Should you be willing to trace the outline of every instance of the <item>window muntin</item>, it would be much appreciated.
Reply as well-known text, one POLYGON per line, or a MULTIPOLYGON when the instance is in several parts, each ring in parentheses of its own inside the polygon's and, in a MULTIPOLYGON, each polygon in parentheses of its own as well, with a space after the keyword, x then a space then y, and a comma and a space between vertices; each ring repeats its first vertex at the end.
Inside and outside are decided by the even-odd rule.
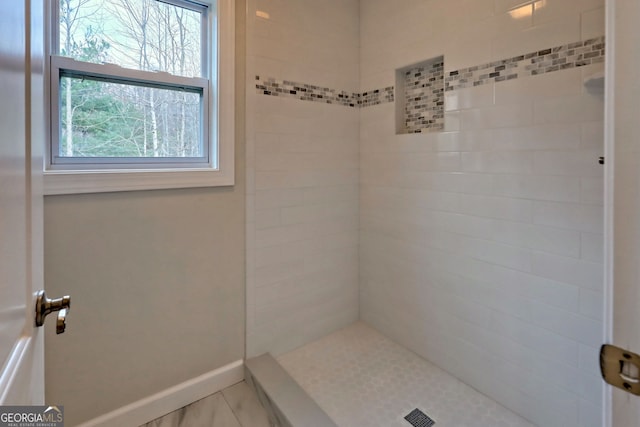
POLYGON ((51 59, 52 140, 50 150, 49 169, 121 169, 217 167, 216 154, 212 149, 209 128, 210 86, 208 60, 209 56, 207 6, 183 0, 58 0, 55 52, 51 59))

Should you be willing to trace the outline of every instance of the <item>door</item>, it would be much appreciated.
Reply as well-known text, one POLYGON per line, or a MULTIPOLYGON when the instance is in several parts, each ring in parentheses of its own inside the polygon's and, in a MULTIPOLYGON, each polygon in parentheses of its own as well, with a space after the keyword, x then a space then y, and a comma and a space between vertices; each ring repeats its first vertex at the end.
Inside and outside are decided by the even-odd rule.
MULTIPOLYGON (((607 0, 607 18, 606 131, 605 155, 607 160, 605 189, 606 206, 605 215, 606 219, 607 273, 605 291, 607 327, 605 341, 632 352, 640 353, 640 46, 638 42, 640 38, 640 3, 636 0, 607 0)), ((605 425, 617 427, 635 427, 640 425, 640 396, 635 396, 616 388, 607 388, 605 400, 605 425)))
POLYGON ((41 148, 44 129, 42 72, 43 62, 43 6, 40 0, 3 1, 0 16, 0 367, 0 405, 21 404, 44 404, 43 335, 34 326, 35 291, 42 289, 42 235, 41 148))

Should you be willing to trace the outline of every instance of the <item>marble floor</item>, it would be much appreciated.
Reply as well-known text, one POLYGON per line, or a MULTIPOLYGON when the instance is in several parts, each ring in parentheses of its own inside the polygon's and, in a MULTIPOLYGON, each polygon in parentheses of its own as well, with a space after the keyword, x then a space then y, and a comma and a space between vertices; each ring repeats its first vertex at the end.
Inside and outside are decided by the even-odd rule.
POLYGON ((270 427, 267 414, 259 402, 253 390, 243 381, 182 408, 150 422, 140 427, 270 427))
POLYGON ((437 427, 534 427, 532 424, 408 350, 389 340, 362 322, 358 322, 344 329, 285 354, 277 358, 281 365, 339 427, 411 427, 404 417, 417 408, 434 420, 437 427))

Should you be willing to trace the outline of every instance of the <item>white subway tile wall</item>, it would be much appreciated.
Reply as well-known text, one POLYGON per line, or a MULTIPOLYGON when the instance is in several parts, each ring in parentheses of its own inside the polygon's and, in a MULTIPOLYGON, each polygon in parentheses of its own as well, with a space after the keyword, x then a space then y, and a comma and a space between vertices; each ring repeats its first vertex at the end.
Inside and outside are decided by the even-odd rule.
POLYGON ((598 348, 602 340, 603 276, 603 170, 597 160, 603 153, 603 92, 585 90, 583 78, 602 70, 603 2, 587 0, 550 0, 534 2, 503 0, 449 0, 390 2, 383 0, 361 1, 360 28, 360 91, 392 83, 394 69, 444 54, 445 82, 445 131, 415 135, 395 135, 395 111, 392 103, 360 109, 360 317, 384 334, 435 363, 539 426, 600 426, 602 383, 598 376, 598 348))
POLYGON ((603 92, 584 88, 583 79, 603 68, 604 0, 403 0, 346 0, 249 0, 247 94, 247 356, 269 351, 277 355, 360 319, 539 426, 588 427, 600 425, 602 383, 598 377, 598 347, 602 339, 603 170, 597 161, 603 150, 603 92), (396 135, 396 112, 393 94, 396 70, 444 55, 445 119, 443 131, 396 135), (304 84, 318 93, 301 103, 304 84))
POLYGON ((320 2, 292 0, 248 0, 247 77, 247 356, 254 356, 268 351, 278 355, 358 320, 358 149, 359 115, 357 105, 359 100, 358 71, 358 0, 329 0, 320 2))

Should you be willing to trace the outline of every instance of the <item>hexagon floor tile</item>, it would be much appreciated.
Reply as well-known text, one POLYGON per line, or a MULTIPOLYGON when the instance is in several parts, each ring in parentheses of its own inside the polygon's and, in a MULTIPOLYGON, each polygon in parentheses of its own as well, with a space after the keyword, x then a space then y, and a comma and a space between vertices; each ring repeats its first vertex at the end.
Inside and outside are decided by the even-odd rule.
POLYGON ((435 421, 435 427, 533 427, 535 426, 412 352, 393 342, 362 322, 358 322, 350 326, 276 358, 282 366, 334 421, 339 427, 411 427, 404 417, 417 407, 435 421))

